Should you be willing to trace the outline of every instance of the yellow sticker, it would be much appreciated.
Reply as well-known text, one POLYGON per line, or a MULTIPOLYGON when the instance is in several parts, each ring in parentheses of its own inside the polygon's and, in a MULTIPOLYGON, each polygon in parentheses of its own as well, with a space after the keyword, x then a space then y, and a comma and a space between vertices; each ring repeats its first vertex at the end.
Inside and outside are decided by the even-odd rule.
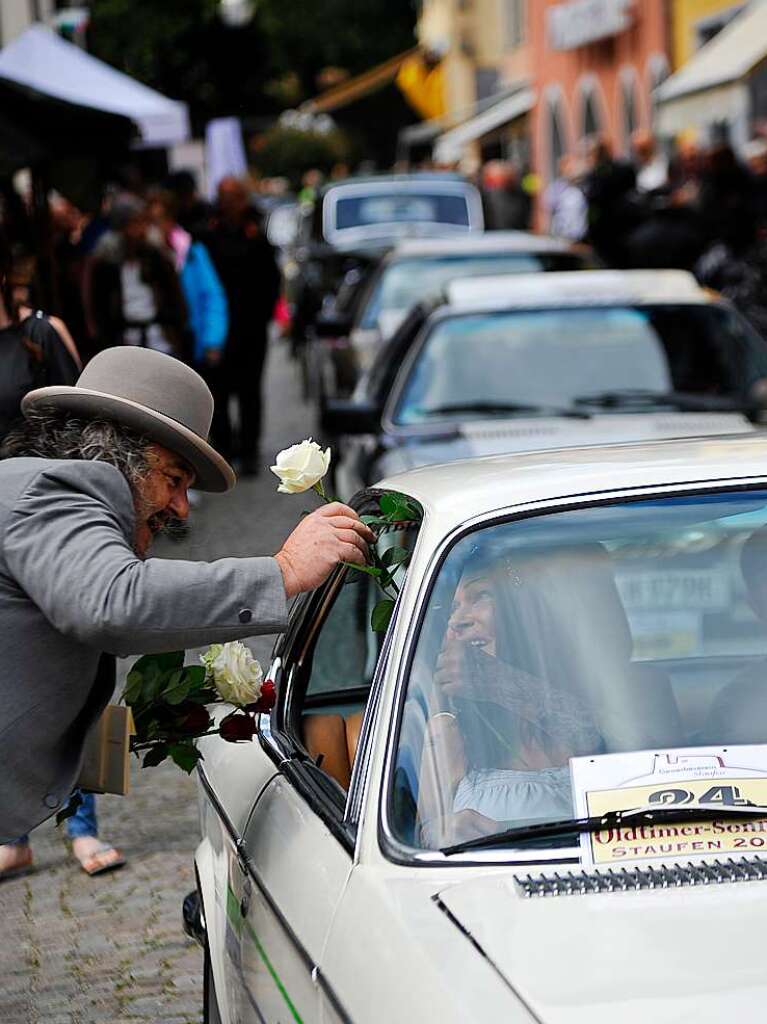
POLYGON ((615 866, 637 861, 661 860, 685 863, 694 858, 767 854, 767 813, 733 818, 732 811, 746 807, 767 808, 767 745, 742 745, 637 751, 570 759, 574 807, 577 817, 601 817, 611 812, 624 811, 623 823, 581 836, 581 855, 584 866, 615 866), (680 819, 649 823, 640 812, 633 816, 630 811, 648 809, 668 810, 679 807, 680 819), (697 807, 707 811, 706 819, 696 820, 692 813, 697 807))
POLYGON ((687 808, 704 807, 708 810, 722 810, 722 817, 698 822, 687 820, 677 822, 650 824, 625 824, 589 834, 591 859, 595 866, 616 865, 629 861, 671 858, 675 860, 698 857, 767 852, 767 818, 727 819, 727 809, 751 803, 767 807, 767 778, 724 778, 720 779, 692 780, 656 785, 588 792, 586 798, 587 816, 597 816, 619 809, 655 806, 659 808, 679 805, 687 808))

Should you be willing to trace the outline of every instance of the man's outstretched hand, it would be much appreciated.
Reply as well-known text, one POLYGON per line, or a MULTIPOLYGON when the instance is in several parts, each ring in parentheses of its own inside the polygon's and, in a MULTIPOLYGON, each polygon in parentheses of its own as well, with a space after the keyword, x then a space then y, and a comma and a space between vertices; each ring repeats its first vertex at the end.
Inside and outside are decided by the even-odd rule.
POLYGON ((369 543, 374 543, 376 537, 351 508, 337 501, 323 506, 305 517, 290 535, 281 549, 275 556, 282 572, 287 596, 292 597, 301 592, 312 590, 322 583, 339 562, 343 561, 365 564, 369 543))

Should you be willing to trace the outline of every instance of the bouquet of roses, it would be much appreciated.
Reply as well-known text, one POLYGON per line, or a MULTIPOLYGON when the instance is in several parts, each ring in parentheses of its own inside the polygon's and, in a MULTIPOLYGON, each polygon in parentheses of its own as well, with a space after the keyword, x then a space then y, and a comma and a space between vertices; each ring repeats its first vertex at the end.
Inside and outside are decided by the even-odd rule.
POLYGON ((230 742, 252 739, 256 731, 255 715, 271 711, 275 698, 274 682, 264 679, 261 667, 248 648, 238 640, 224 644, 214 644, 200 659, 200 665, 184 665, 184 651, 144 656, 135 663, 128 675, 123 700, 132 709, 136 731, 131 741, 131 749, 138 755, 144 751, 143 767, 157 765, 169 757, 186 772, 190 772, 202 757, 196 741, 203 736, 218 735, 230 742), (234 705, 235 709, 215 724, 209 710, 210 706, 222 703, 234 705))

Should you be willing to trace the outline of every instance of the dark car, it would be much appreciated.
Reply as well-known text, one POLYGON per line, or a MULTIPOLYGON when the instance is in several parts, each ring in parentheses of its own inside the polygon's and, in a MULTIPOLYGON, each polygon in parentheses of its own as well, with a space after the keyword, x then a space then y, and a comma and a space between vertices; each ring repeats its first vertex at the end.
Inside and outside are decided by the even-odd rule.
POLYGON ((458 278, 588 269, 594 266, 594 257, 587 247, 573 245, 565 240, 518 231, 498 231, 453 238, 403 241, 376 261, 348 272, 333 303, 319 314, 308 341, 311 372, 311 393, 321 403, 331 397, 349 397, 360 374, 370 366, 377 351, 394 333, 415 303, 440 294, 451 279, 458 278))

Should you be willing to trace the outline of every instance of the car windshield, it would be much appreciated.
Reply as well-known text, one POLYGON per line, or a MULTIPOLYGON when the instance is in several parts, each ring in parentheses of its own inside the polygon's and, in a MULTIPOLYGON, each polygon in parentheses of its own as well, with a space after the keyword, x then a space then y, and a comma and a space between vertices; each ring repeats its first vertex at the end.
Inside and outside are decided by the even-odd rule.
POLYGON ((466 196, 453 192, 441 193, 394 191, 390 193, 377 191, 373 194, 339 197, 335 204, 335 231, 360 227, 398 223, 440 223, 468 228, 470 222, 468 204, 466 196))
POLYGON ((381 313, 396 311, 404 312, 421 299, 439 295, 446 283, 455 278, 475 277, 547 271, 567 271, 579 269, 585 264, 583 258, 573 253, 555 253, 500 252, 479 254, 475 253, 439 257, 425 256, 399 259, 388 264, 380 275, 364 311, 360 326, 370 328, 375 326, 381 313))
POLYGON ((767 714, 767 489, 656 498, 566 511, 483 527, 464 536, 450 549, 433 583, 410 668, 399 731, 389 819, 397 839, 414 848, 441 849, 472 837, 535 823, 569 820, 575 816, 570 782, 569 759, 630 751, 764 743, 767 714))
POLYGON ((738 314, 724 306, 698 304, 525 310, 451 316, 435 323, 412 364, 394 412, 394 423, 405 425, 451 419, 451 407, 483 406, 489 411, 494 403, 499 412, 477 410, 477 416, 503 415, 500 406, 514 403, 564 408, 584 398, 625 391, 662 395, 677 391, 702 396, 744 396, 755 380, 767 374, 767 347, 738 314))

